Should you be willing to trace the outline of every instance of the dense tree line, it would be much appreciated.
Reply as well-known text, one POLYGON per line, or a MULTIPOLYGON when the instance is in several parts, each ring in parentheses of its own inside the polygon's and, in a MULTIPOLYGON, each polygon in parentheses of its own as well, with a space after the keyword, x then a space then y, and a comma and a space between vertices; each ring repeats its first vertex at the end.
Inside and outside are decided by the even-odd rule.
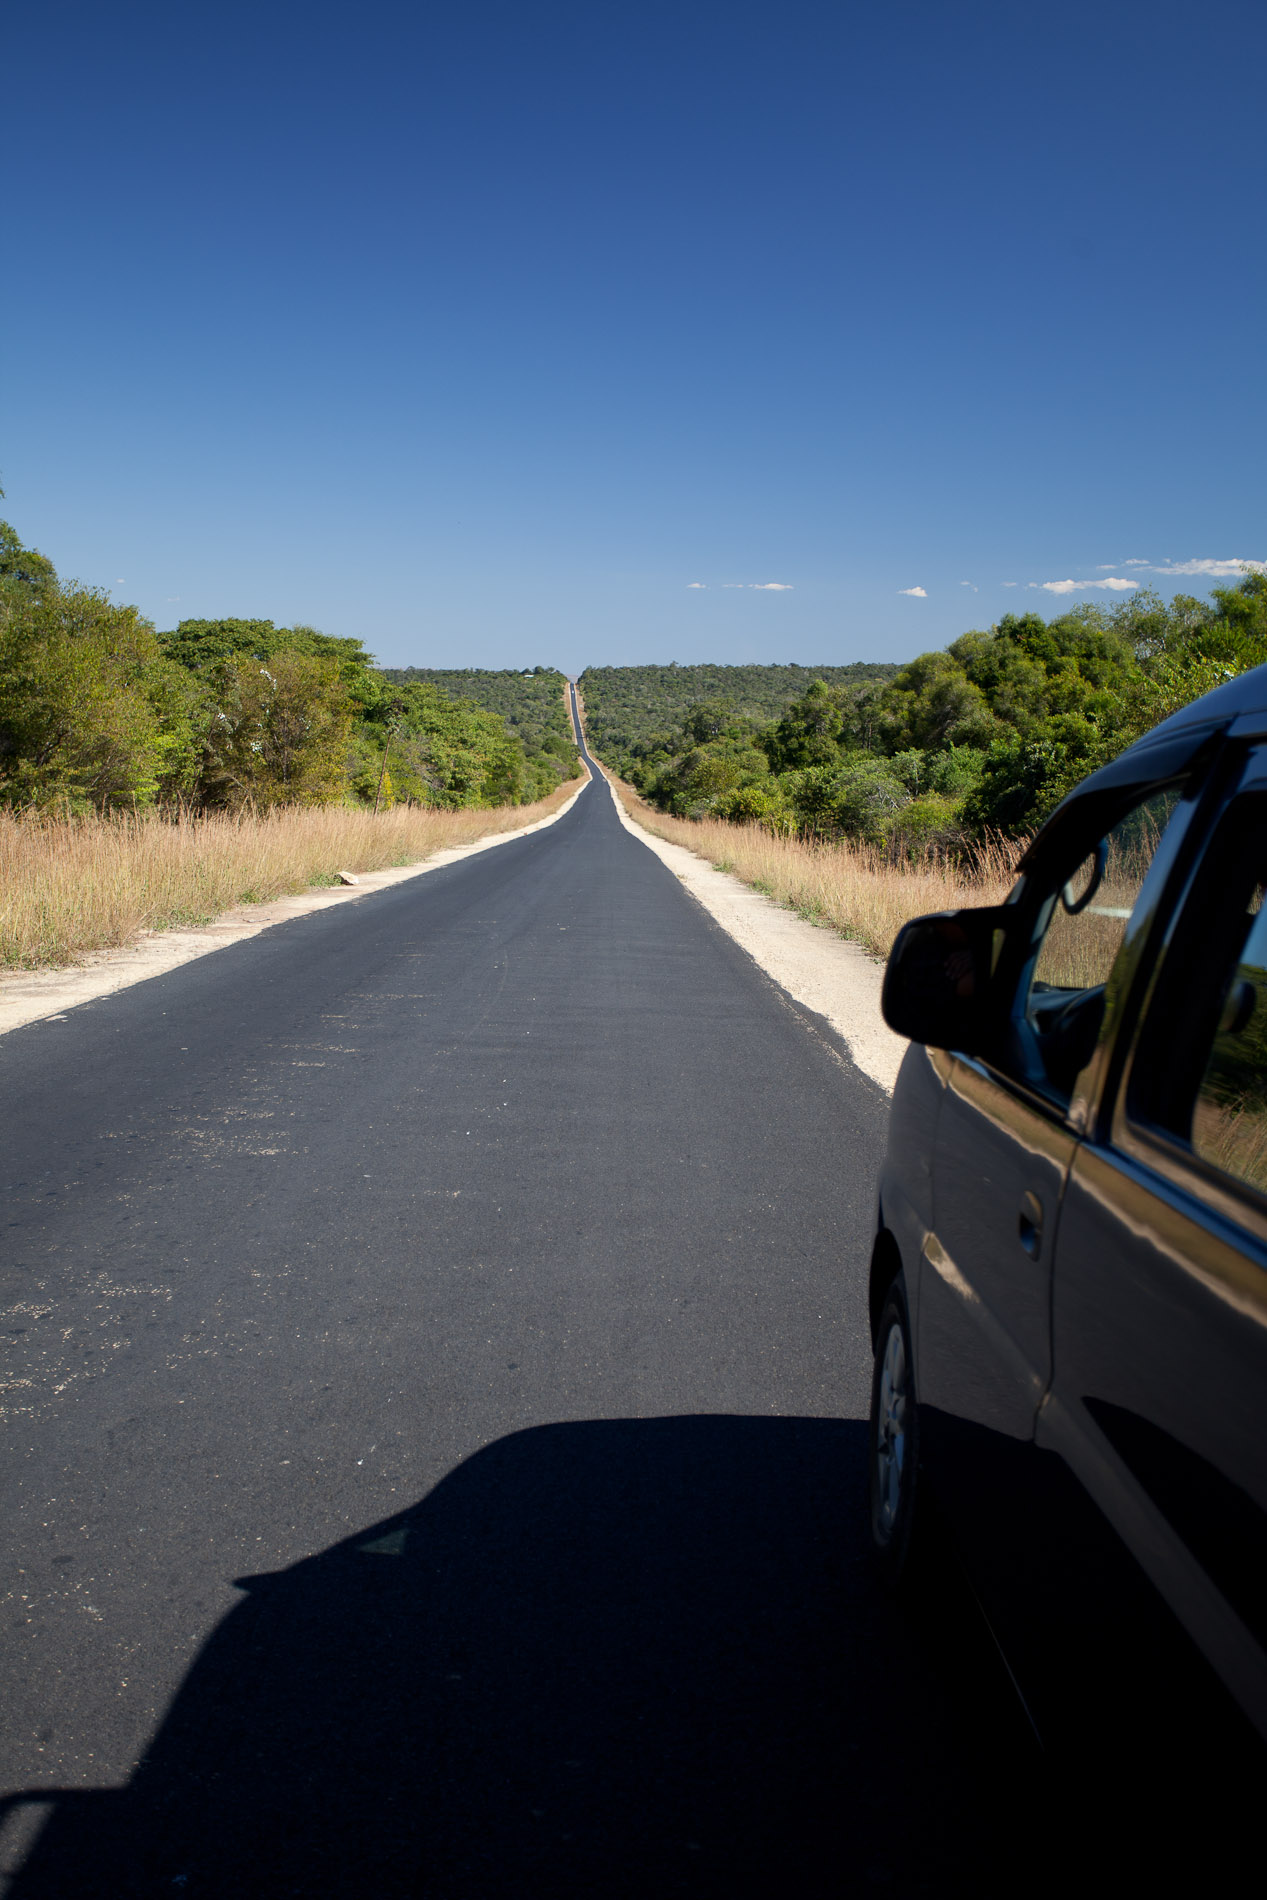
POLYGON ((1252 571, 1236 586, 1216 589, 1210 601, 1143 593, 1111 610, 1086 605, 1046 622, 1037 614, 1013 615, 882 676, 836 680, 825 670, 771 719, 755 718, 741 695, 724 689, 689 706, 672 732, 604 720, 604 707, 635 704, 644 669, 622 669, 631 677, 623 687, 610 680, 611 669, 585 675, 590 732, 596 750, 662 808, 684 816, 712 815, 815 835, 854 837, 901 854, 957 846, 993 830, 1016 835, 1036 827, 1072 786, 1172 711, 1245 669, 1267 661, 1267 575, 1252 571))
POLYGON ((511 734, 521 741, 530 769, 539 773, 546 788, 555 784, 560 771, 569 776, 575 771, 576 749, 565 693, 565 677, 555 669, 539 666, 526 670, 446 669, 419 668, 383 669, 383 678, 402 686, 420 684, 432 687, 454 699, 468 701, 503 719, 511 734))
MULTIPOLYGON (((48 558, 24 546, 10 525, 0 522, 0 803, 22 809, 56 806, 78 811, 174 804, 233 809, 349 801, 380 805, 403 801, 448 808, 530 802, 579 772, 574 749, 525 740, 500 711, 449 693, 425 678, 396 677, 376 667, 361 641, 261 620, 189 620, 160 633, 134 607, 115 604, 103 590, 60 580, 48 558)), ((563 676, 551 674, 553 697, 562 706, 563 676)), ((526 705, 544 690, 537 675, 526 705)))

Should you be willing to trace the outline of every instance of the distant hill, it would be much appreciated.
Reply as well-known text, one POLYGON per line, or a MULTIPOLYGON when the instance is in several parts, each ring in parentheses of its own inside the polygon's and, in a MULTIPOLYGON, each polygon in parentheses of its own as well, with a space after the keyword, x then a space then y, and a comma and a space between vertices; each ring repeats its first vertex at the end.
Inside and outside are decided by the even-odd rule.
POLYGON ((817 679, 830 686, 889 680, 900 670, 896 664, 860 662, 845 666, 761 665, 658 665, 587 668, 577 682, 585 700, 587 738, 593 751, 617 771, 628 758, 650 754, 658 737, 678 734, 689 706, 705 701, 724 700, 738 716, 746 716, 763 725, 771 723, 817 679))

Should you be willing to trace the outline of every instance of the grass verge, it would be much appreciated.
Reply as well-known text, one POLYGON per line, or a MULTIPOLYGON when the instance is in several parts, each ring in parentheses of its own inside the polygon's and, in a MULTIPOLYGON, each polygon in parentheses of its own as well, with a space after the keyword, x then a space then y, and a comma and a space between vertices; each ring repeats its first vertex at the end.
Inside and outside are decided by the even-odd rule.
POLYGON ((807 918, 855 941, 876 957, 886 957, 900 926, 914 916, 944 909, 1001 902, 1011 887, 1023 844, 999 839, 980 848, 971 866, 936 860, 895 864, 878 851, 848 841, 821 843, 774 835, 757 824, 739 825, 719 820, 686 820, 667 815, 650 806, 630 786, 608 774, 628 815, 651 834, 684 847, 807 918))
POLYGON ((150 814, 79 818, 0 814, 0 968, 65 967, 93 950, 123 946, 143 932, 200 925, 240 902, 260 902, 335 881, 339 871, 366 872, 421 862, 441 850, 523 827, 554 813, 579 787, 574 779, 535 805, 445 812, 401 806, 379 814, 339 807, 284 808, 262 814, 183 816, 174 820, 150 814))

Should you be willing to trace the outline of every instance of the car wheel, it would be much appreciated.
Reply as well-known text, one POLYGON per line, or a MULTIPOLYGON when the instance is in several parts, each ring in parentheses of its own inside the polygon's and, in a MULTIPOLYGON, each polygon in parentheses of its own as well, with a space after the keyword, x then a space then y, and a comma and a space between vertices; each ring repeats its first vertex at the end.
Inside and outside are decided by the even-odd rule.
POLYGON ((868 1469, 869 1520, 873 1550, 887 1579, 896 1586, 911 1567, 917 1503, 918 1457, 918 1415, 915 1401, 914 1362, 903 1278, 900 1273, 885 1298, 877 1331, 870 1418, 868 1469))

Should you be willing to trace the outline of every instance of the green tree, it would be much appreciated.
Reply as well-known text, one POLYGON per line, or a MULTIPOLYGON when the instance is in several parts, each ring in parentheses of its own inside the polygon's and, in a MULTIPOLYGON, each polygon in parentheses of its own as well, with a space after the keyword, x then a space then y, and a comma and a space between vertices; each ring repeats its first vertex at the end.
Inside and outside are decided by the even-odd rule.
POLYGON ((791 704, 776 724, 762 735, 760 743, 767 756, 771 769, 778 772, 828 765, 838 760, 843 722, 841 708, 822 681, 815 680, 802 697, 791 704))
MULTIPOLYGON (((421 679, 392 674, 393 692, 360 727, 352 748, 351 783, 358 796, 372 803, 387 730, 393 725, 396 733, 390 756, 395 800, 451 809, 515 803, 538 795, 536 775, 529 768, 522 742, 508 730, 505 720, 465 699, 455 699, 421 679)), ((549 790, 559 782, 559 775, 551 770, 549 790)))
POLYGON ((0 586, 14 586, 34 595, 41 595, 56 584, 57 576, 52 562, 35 550, 24 547, 15 530, 7 521, 0 520, 0 586))
POLYGON ((166 655, 192 671, 211 674, 223 664, 251 659, 265 663, 282 651, 296 651, 337 666, 345 684, 352 688, 372 670, 373 658, 359 638, 331 636, 305 625, 278 627, 268 620, 226 618, 217 620, 186 619, 175 629, 158 635, 166 655))
POLYGON ((230 807, 327 804, 341 799, 346 785, 347 748, 356 712, 337 661, 282 647, 264 663, 254 659, 220 663, 217 702, 205 738, 201 790, 206 803, 230 807))
POLYGON ((1122 628, 1134 638, 1141 666, 1127 698, 1126 719, 1132 737, 1202 694, 1252 667, 1267 663, 1267 574, 1251 570, 1237 586, 1214 589, 1213 608, 1191 597, 1178 596, 1167 605, 1149 593, 1128 604, 1119 617, 1122 628))
POLYGON ((0 793, 7 804, 35 808, 57 802, 81 809, 152 803, 159 795, 181 792, 192 785, 197 759, 199 695, 179 669, 165 661, 151 625, 132 607, 114 605, 104 592, 19 574, 0 585, 0 793))
POLYGON ((929 751, 952 745, 984 746, 989 743, 996 726, 986 695, 968 676, 958 658, 949 653, 935 652, 922 655, 902 670, 880 695, 877 724, 883 749, 896 754, 914 749, 929 751))
MULTIPOLYGON (((462 727, 477 752, 491 749, 498 755, 491 783, 517 787, 512 796, 519 802, 545 797, 565 780, 579 777, 580 766, 564 692, 565 678, 558 670, 538 666, 530 670, 441 669, 427 668, 385 669, 374 674, 390 696, 404 687, 425 687, 440 693, 426 702, 433 709, 435 733, 447 724, 441 708, 458 703, 494 716, 493 721, 462 727)), ((434 748, 428 759, 422 761, 424 776, 433 780, 432 796, 447 796, 454 787, 434 748)), ((367 708, 366 717, 375 724, 381 722, 381 710, 367 708)), ((420 777, 409 797, 421 796, 424 781, 420 777)), ((473 778, 477 786, 484 782, 477 771, 473 778)))

